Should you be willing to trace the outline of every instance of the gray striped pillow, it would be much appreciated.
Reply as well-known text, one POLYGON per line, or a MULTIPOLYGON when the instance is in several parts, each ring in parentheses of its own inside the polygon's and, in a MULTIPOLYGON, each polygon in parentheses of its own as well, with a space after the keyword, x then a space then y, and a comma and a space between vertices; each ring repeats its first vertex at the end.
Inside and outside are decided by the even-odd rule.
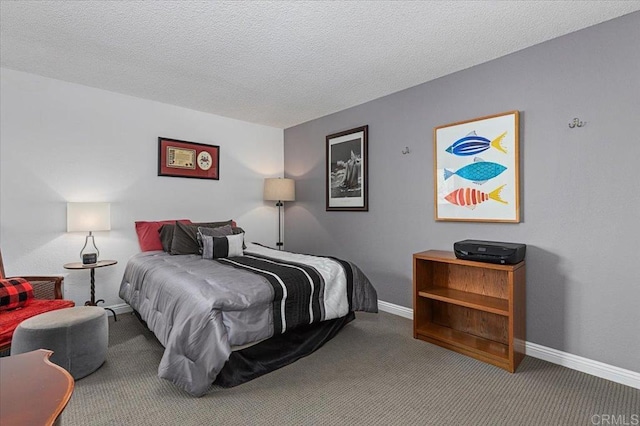
POLYGON ((203 245, 202 258, 205 259, 211 259, 243 256, 244 233, 225 236, 217 236, 201 235, 203 245))

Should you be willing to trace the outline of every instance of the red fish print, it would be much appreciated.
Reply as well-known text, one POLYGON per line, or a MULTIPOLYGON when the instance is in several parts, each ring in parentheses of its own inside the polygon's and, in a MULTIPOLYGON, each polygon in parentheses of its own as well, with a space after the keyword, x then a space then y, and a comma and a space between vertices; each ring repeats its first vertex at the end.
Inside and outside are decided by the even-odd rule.
POLYGON ((474 209, 479 204, 490 199, 497 201, 504 204, 509 204, 500 197, 500 193, 506 184, 499 187, 490 193, 486 193, 474 188, 460 188, 453 191, 444 198, 452 204, 474 209))

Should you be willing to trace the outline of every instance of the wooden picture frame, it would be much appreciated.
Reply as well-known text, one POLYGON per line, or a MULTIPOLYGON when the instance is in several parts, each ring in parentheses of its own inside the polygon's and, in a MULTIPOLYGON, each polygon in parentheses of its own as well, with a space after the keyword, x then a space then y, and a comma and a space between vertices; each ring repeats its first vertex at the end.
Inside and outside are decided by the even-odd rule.
POLYGON ((449 124, 434 128, 434 208, 436 221, 501 222, 520 223, 519 150, 519 111, 510 111, 502 113, 449 124))
POLYGON ((326 138, 326 211, 368 211, 368 125, 329 135, 326 138))
POLYGON ((210 145, 167 138, 158 137, 158 176, 164 176, 219 180, 219 167, 220 147, 216 145, 210 145))

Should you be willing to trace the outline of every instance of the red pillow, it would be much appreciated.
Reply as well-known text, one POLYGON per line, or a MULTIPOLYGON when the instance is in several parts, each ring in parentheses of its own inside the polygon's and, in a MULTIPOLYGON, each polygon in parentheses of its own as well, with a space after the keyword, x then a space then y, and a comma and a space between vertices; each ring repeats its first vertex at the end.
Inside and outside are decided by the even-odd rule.
POLYGON ((147 221, 136 221, 135 226, 141 251, 164 250, 161 243, 159 231, 160 227, 166 224, 175 224, 176 221, 187 224, 193 223, 188 219, 182 219, 180 220, 170 220, 149 222, 147 221))
POLYGON ((20 278, 15 278, 11 279, 0 279, 0 311, 11 310, 20 307, 26 306, 34 296, 32 285, 27 280, 20 278))

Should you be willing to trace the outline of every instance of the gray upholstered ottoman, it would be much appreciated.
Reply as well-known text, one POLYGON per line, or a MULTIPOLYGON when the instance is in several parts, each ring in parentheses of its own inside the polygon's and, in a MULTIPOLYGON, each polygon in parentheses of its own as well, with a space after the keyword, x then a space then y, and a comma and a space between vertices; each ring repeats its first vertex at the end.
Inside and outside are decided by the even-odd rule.
POLYGON ((41 314, 26 320, 19 324, 14 333, 11 345, 11 355, 29 352, 38 349, 48 349, 53 351, 51 361, 67 370, 76 380, 86 376, 95 371, 104 363, 108 344, 108 324, 106 312, 102 307, 82 306, 57 310, 41 314))

